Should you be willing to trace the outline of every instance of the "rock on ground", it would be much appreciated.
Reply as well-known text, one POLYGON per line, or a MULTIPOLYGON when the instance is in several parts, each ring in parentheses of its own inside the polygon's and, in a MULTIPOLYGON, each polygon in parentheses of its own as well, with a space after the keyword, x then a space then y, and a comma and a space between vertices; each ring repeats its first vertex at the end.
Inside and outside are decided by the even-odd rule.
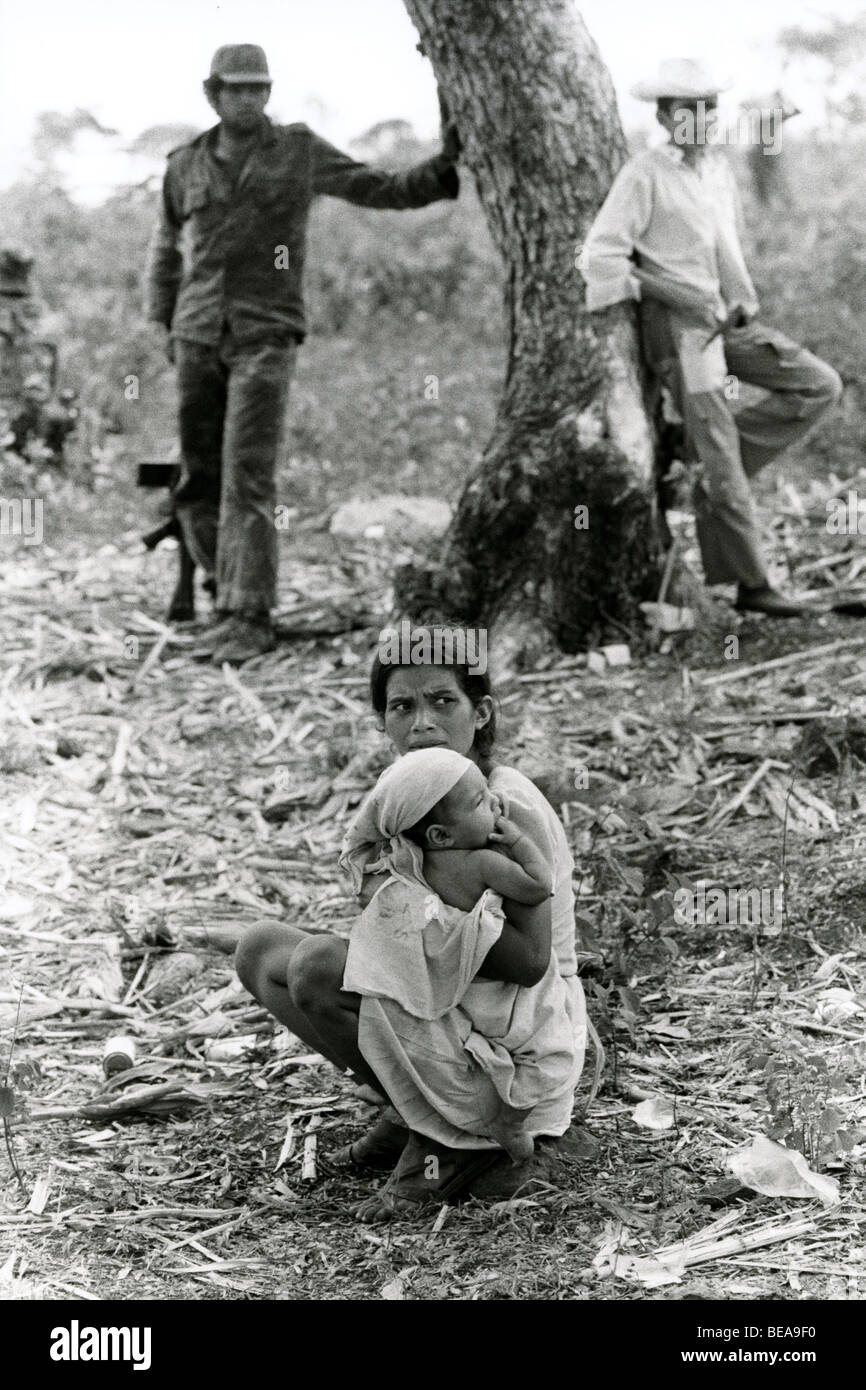
POLYGON ((438 498, 424 496, 410 497, 397 494, 386 494, 374 499, 351 499, 339 507, 330 522, 331 534, 355 539, 362 538, 373 540, 388 537, 411 544, 444 534, 451 522, 451 508, 438 498))

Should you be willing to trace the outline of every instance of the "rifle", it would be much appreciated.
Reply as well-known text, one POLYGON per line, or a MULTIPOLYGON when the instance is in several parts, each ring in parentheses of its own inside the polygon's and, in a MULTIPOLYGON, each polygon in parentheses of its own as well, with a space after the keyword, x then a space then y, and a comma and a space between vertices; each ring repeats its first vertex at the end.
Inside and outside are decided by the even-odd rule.
MULTIPOLYGON (((706 320, 708 307, 707 300, 700 292, 662 275, 635 266, 633 273, 642 285, 644 297, 654 299, 671 309, 687 314, 693 314, 706 320)), ((706 338, 705 347, 732 328, 744 327, 750 321, 748 313, 741 304, 735 304, 725 318, 719 321, 706 338)))
POLYGON ((643 286, 644 297, 655 299, 671 309, 684 313, 693 313, 699 318, 706 318, 711 311, 707 298, 701 292, 659 273, 647 270, 635 265, 631 271, 643 286))
MULTIPOLYGON (((172 622, 192 621, 195 616, 195 597, 194 584, 195 562, 186 545, 182 530, 174 508, 173 498, 170 494, 167 504, 168 515, 162 523, 142 537, 143 542, 148 550, 153 550, 165 539, 174 538, 178 541, 179 575, 167 613, 167 621, 172 622)), ((180 474, 179 464, 171 462, 146 461, 137 465, 137 486, 147 489, 168 488, 171 492, 176 484, 180 474)), ((213 593, 214 581, 208 578, 203 585, 207 591, 213 593)))

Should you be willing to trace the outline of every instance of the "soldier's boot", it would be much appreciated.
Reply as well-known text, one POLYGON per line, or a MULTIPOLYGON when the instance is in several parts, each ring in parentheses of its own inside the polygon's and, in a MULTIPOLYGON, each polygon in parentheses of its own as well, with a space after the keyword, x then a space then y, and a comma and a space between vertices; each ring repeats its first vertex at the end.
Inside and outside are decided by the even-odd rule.
POLYGON ((226 663, 238 665, 273 650, 276 644, 274 630, 268 613, 252 615, 238 615, 223 640, 215 646, 212 659, 214 663, 220 665, 226 663))

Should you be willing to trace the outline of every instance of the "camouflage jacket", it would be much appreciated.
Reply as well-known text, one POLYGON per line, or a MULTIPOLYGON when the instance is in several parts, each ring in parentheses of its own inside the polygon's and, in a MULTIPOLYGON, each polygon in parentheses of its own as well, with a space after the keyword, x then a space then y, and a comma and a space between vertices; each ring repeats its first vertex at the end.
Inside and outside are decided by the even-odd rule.
POLYGON ((387 173, 354 161, 301 124, 281 126, 265 121, 261 138, 234 181, 215 153, 218 126, 171 152, 163 186, 161 211, 148 254, 146 301, 148 318, 170 328, 175 336, 210 345, 217 345, 226 322, 237 341, 252 341, 275 332, 305 334, 302 282, 307 224, 311 201, 318 194, 332 195, 365 207, 394 209, 417 208, 443 198, 455 198, 459 190, 457 171, 443 153, 402 173, 387 173))

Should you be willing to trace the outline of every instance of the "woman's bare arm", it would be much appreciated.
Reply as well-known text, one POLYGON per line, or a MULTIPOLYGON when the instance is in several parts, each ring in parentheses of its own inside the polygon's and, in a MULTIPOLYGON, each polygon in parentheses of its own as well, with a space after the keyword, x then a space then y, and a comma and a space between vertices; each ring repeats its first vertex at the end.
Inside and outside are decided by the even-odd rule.
POLYGON ((506 919, 499 939, 486 955, 481 968, 477 973, 480 978, 493 979, 525 986, 534 985, 542 979, 549 965, 552 946, 550 898, 533 907, 506 900, 504 904, 506 919))

